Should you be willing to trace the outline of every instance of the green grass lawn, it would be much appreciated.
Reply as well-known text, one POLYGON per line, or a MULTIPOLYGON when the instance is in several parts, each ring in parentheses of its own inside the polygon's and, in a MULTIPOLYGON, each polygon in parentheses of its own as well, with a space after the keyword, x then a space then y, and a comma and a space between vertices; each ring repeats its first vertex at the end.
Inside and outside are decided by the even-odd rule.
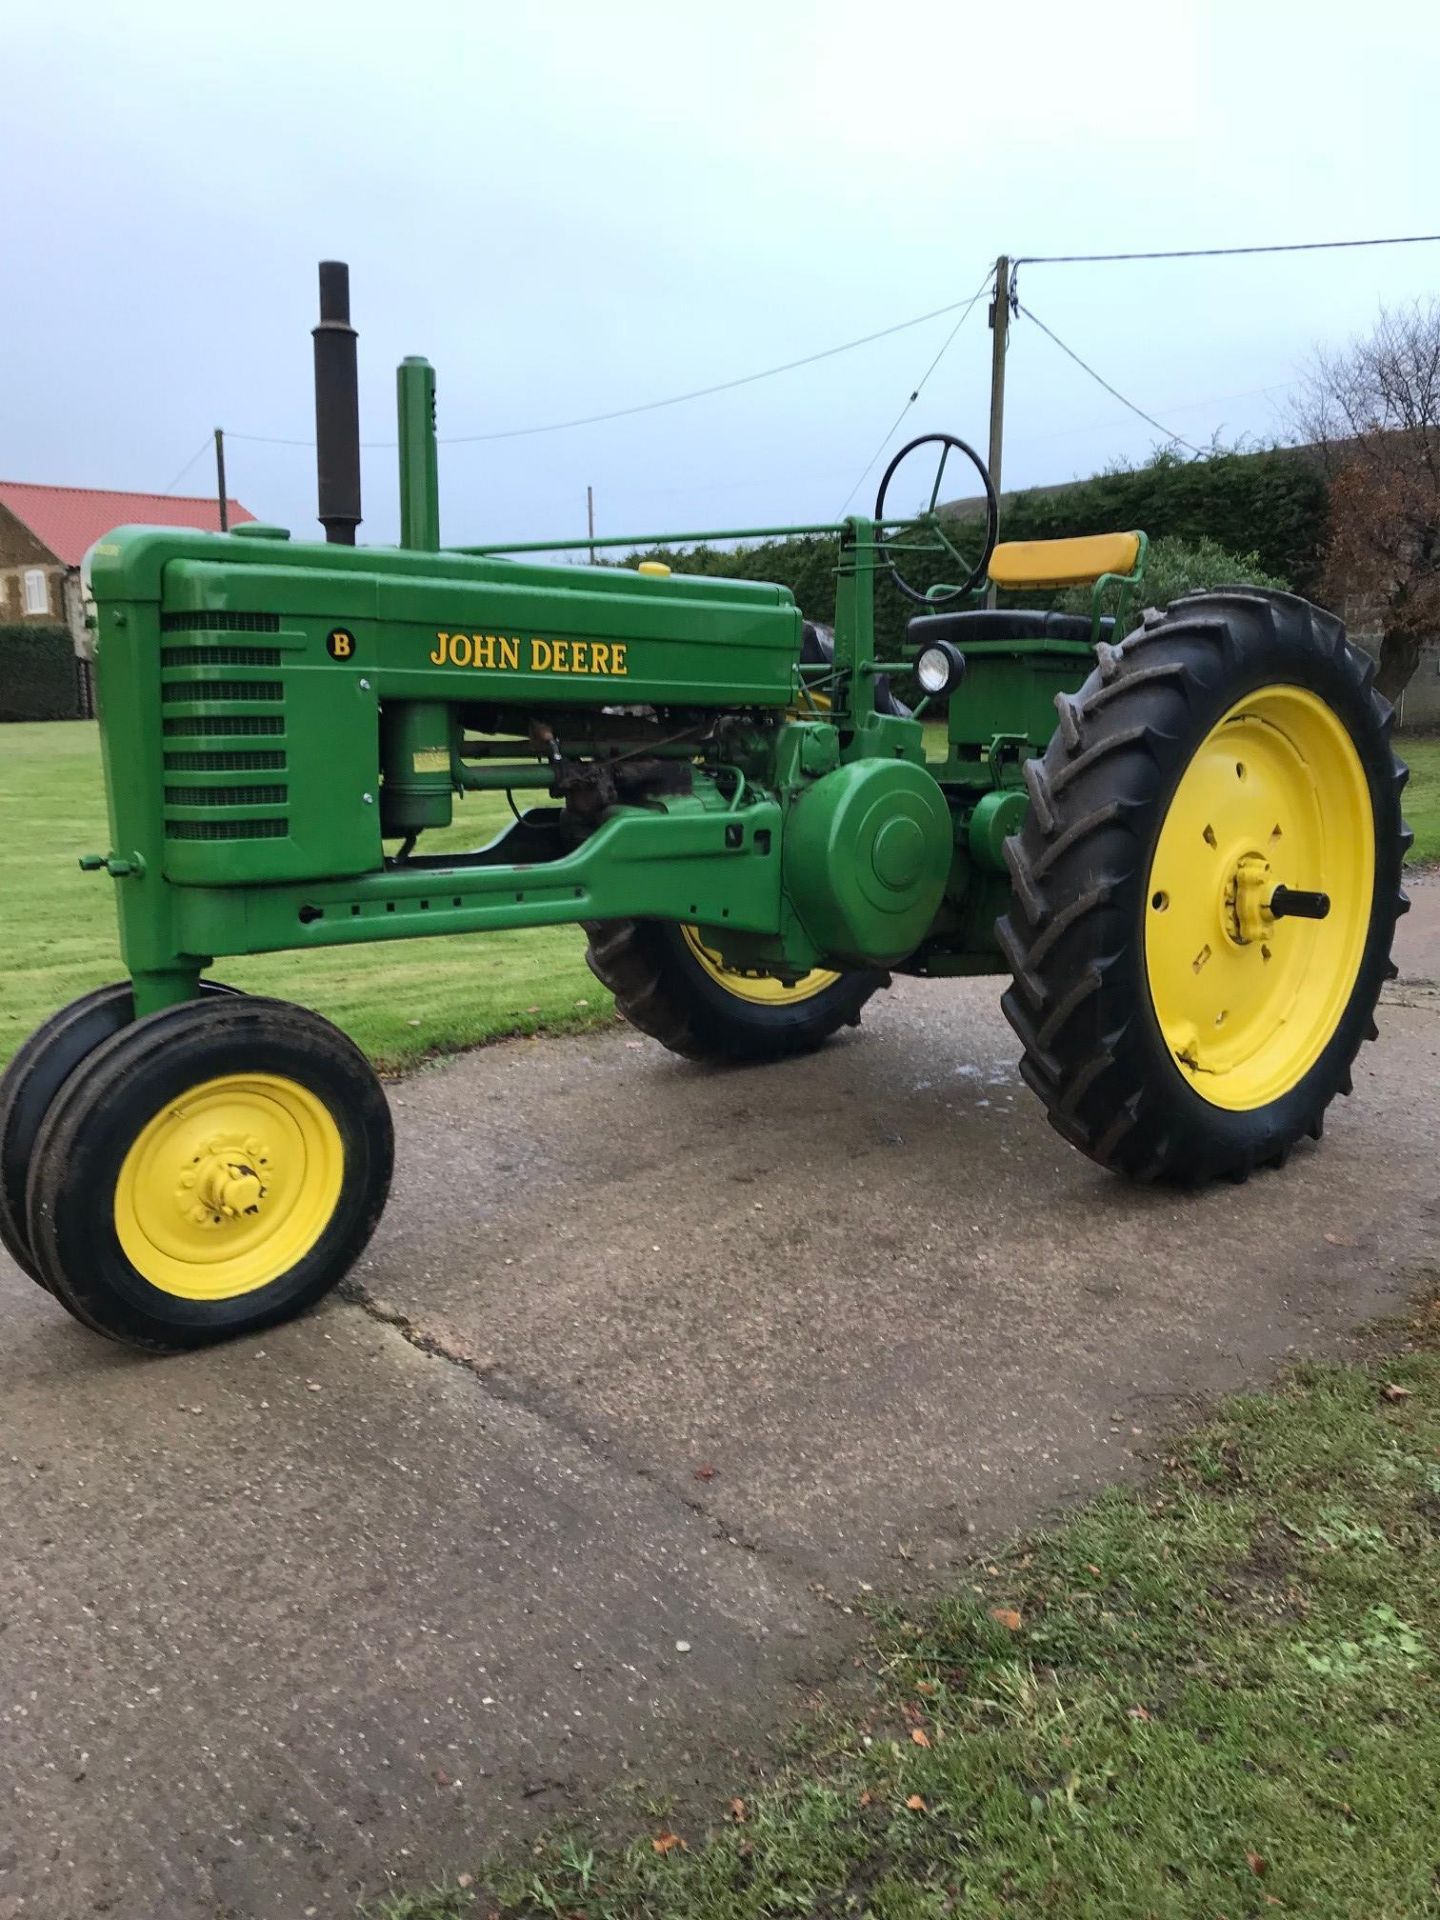
MULTIPOLYGON (((584 940, 578 929, 568 927, 370 944, 223 962, 218 975, 236 985, 300 1002, 337 1021, 379 1064, 390 1069, 505 1035, 588 1028, 612 1018, 612 1002, 584 965, 584 940)), ((78 872, 76 855, 108 848, 95 726, 85 723, 0 725, 0 1067, 41 1019, 69 1000, 121 976, 109 880, 78 872)), ((1413 860, 1440 859, 1440 736, 1403 742, 1412 770, 1406 811, 1417 832, 1413 860)), ((511 817, 502 795, 473 795, 457 801, 454 827, 425 837, 426 850, 470 847, 487 840, 511 817)))
POLYGON ((839 1712, 818 1706, 787 1764, 763 1778, 737 1768, 705 1809, 655 1801, 630 1845, 608 1849, 578 1830, 549 1836, 520 1864, 477 1863, 461 1886, 394 1899, 377 1910, 393 1919, 752 1920, 786 1915, 863 1920, 937 1920, 952 1914, 1042 1920, 1262 1920, 1287 1913, 1317 1920, 1408 1920, 1440 1909, 1440 1304, 1417 1309, 1403 1348, 1367 1365, 1305 1367, 1276 1392, 1230 1402, 1212 1423, 1178 1443, 1148 1489, 1104 1495, 1049 1536, 975 1566, 950 1597, 878 1620, 862 1696, 839 1712))
MULTIPOLYGON (((585 941, 577 927, 387 942, 223 961, 215 974, 233 985, 303 1003, 337 1022, 383 1067, 392 1068, 505 1035, 584 1028, 613 1018, 613 1002, 584 965, 585 941)), ((0 725, 0 1067, 41 1019, 74 997, 121 976, 110 880, 78 871, 76 855, 109 847, 101 782, 97 727, 87 722, 0 725)), ((428 851, 481 845, 511 817, 503 795, 472 795, 456 802, 456 825, 424 839, 428 851)))
POLYGON ((1397 744, 1400 755, 1410 768, 1410 779, 1404 795, 1405 814, 1416 836, 1410 858, 1413 863, 1440 862, 1440 734, 1403 736, 1397 744))

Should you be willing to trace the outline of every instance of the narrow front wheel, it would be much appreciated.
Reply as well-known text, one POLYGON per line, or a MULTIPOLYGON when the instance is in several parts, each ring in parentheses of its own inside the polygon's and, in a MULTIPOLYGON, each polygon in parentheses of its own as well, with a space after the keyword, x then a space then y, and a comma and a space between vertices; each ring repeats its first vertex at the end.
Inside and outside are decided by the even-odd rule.
POLYGON ((373 1069, 349 1039, 317 1015, 281 1002, 240 996, 187 1003, 130 1024, 96 1050, 67 1080, 37 1138, 26 1193, 33 1254, 54 1295, 83 1323, 112 1338, 156 1351, 193 1347, 274 1324, 310 1308, 347 1272, 370 1238, 388 1194, 393 1149, 389 1108, 373 1069))

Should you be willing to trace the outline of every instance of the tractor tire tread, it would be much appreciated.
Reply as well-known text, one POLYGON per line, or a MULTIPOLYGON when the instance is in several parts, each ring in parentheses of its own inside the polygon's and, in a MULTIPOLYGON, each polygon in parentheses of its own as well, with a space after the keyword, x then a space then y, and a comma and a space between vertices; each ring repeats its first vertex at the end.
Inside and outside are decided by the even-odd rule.
POLYGON ((1398 810, 1406 773, 1390 747, 1392 716, 1340 622, 1293 595, 1228 588, 1182 598, 1162 613, 1150 608, 1123 642, 1098 649, 1096 668, 1082 687, 1055 700, 1060 722, 1043 758, 1025 763, 1030 808, 1021 829, 1003 847, 1012 882, 1010 908, 996 925, 996 941, 1014 977, 1001 1006, 1022 1047, 1021 1077, 1041 1100, 1056 1131, 1099 1163, 1136 1179, 1198 1185, 1283 1164, 1298 1139, 1320 1139, 1328 1101, 1351 1090, 1353 1054, 1378 1032, 1373 1014, 1382 981, 1392 976, 1389 950, 1395 922, 1405 906, 1399 866, 1410 837, 1398 810), (1362 760, 1376 810, 1377 864, 1371 918, 1355 990, 1317 1066, 1257 1118, 1203 1102, 1165 1052, 1144 985, 1143 907, 1156 824, 1195 744, 1246 691, 1286 677, 1317 689, 1341 709, 1362 760))

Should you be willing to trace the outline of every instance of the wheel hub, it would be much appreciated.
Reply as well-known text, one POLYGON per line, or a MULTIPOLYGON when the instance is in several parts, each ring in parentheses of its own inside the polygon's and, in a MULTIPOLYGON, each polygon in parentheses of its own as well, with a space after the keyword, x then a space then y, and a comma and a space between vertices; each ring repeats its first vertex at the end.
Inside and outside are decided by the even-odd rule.
POLYGON ((1318 1059, 1348 1004, 1363 952, 1374 887, 1373 813, 1363 768, 1343 722, 1321 699, 1299 687, 1278 685, 1257 690, 1224 715, 1194 752, 1165 811, 1150 870, 1145 917, 1146 972, 1152 1004, 1169 1051, 1196 1093, 1213 1104, 1240 1110, 1261 1106, 1290 1090, 1318 1059))
POLYGON ((314 1094, 294 1081, 258 1073, 230 1075, 201 1084, 162 1109, 139 1133, 121 1168, 115 1198, 116 1229, 122 1246, 135 1269, 154 1287, 187 1299, 218 1299, 257 1289, 289 1270, 314 1242, 334 1211, 340 1189, 344 1153, 334 1120, 314 1094))
POLYGON ((1224 921, 1227 937, 1237 945, 1247 945, 1263 941, 1271 928, 1267 909, 1270 863, 1257 853, 1247 853, 1237 861, 1225 886, 1224 921))
POLYGON ((197 1167, 193 1162, 181 1172, 175 1198, 183 1213, 198 1225, 221 1226, 225 1222, 258 1215, 269 1189, 258 1168, 268 1166, 271 1158, 262 1139, 251 1138, 243 1143, 213 1141, 197 1167))

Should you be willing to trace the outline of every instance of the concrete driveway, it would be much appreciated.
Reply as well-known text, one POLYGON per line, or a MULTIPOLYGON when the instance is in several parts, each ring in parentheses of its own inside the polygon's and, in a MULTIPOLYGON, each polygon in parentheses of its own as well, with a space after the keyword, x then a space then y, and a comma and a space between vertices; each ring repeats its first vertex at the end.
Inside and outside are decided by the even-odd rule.
POLYGON ((1340 1348, 1356 1323, 1400 1302, 1433 1249, 1440 1204, 1440 884, 1419 882, 1375 1045, 1326 1133, 1284 1172, 1191 1199, 1124 1188, 1063 1147, 1019 1082, 994 983, 905 983, 873 1005, 862 1031, 793 1066, 714 1075, 627 1033, 495 1047, 415 1076, 394 1089, 400 1156, 391 1211, 346 1300, 262 1340, 172 1362, 145 1361, 92 1339, 0 1258, 0 1920, 345 1914, 357 1898, 466 1867, 479 1850, 622 1784, 716 1795, 802 1695, 845 1663, 858 1583, 899 1590, 941 1575, 985 1540, 1135 1469, 1164 1427, 1199 1398, 1269 1376, 1291 1354, 1340 1348))

